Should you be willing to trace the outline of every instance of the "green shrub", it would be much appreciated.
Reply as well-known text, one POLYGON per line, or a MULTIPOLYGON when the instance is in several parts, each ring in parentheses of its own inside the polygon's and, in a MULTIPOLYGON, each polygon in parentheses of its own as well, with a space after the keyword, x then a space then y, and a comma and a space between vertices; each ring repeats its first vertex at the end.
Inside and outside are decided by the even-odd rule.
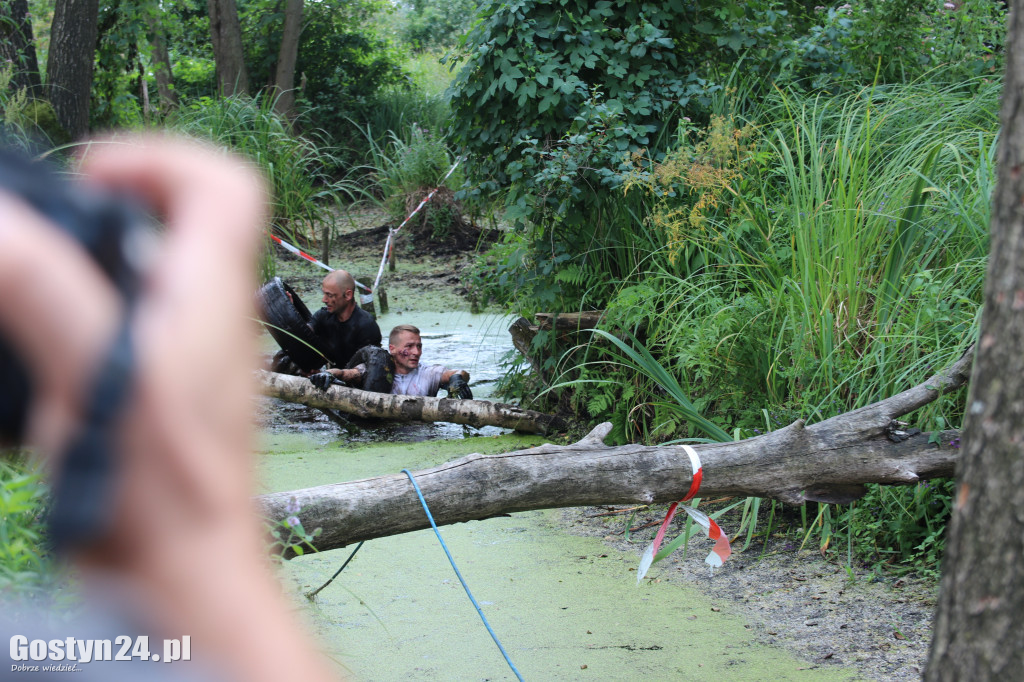
POLYGON ((443 137, 436 136, 428 129, 412 124, 402 136, 392 131, 386 144, 380 145, 373 140, 371 131, 367 129, 365 134, 371 146, 374 185, 392 222, 398 224, 413 212, 432 190, 438 190, 432 199, 423 206, 409 224, 410 230, 436 240, 444 240, 462 220, 461 208, 450 188, 460 186, 464 177, 457 167, 442 185, 443 178, 455 164, 456 158, 449 150, 443 137))
MULTIPOLYGON (((325 131, 330 138, 339 142, 361 141, 358 129, 350 121, 362 121, 363 117, 373 112, 375 95, 383 88, 406 82, 401 66, 407 53, 375 29, 370 19, 376 13, 387 11, 389 6, 380 0, 360 0, 346 3, 305 3, 304 22, 296 66, 297 86, 304 82, 299 98, 310 107, 309 120, 316 128, 325 131)), ((275 34, 269 37, 258 55, 250 56, 249 63, 264 65, 251 73, 257 83, 264 73, 269 77, 270 70, 276 62, 276 51, 279 40, 275 34)), ((280 26, 275 25, 274 30, 279 32, 280 26)))
POLYGON ((32 471, 23 456, 0 452, 0 591, 31 591, 44 585, 50 578, 52 571, 49 555, 44 546, 42 517, 44 512, 45 489, 37 472, 32 471))
POLYGON ((412 3, 404 15, 404 24, 401 28, 402 41, 414 47, 416 51, 451 47, 464 32, 471 26, 478 3, 474 0, 447 0, 435 2, 427 2, 420 0, 412 3))
POLYGON ((938 479, 913 486, 888 486, 870 485, 864 498, 849 506, 842 515, 843 523, 839 530, 838 542, 852 542, 855 554, 867 563, 901 573, 911 571, 937 577, 946 545, 945 529, 951 512, 954 483, 953 479, 938 479))
POLYGON ((14 73, 14 63, 0 65, 0 123, 4 137, 4 143, 28 148, 46 141, 61 144, 69 141, 66 133, 57 122, 55 112, 47 100, 30 98, 25 88, 14 90, 11 85, 14 73))

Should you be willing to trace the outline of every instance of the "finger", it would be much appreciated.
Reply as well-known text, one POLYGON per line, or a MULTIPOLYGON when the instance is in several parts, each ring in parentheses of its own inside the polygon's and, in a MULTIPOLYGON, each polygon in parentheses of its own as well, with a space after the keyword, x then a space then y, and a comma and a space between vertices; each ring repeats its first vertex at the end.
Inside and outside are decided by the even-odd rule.
POLYGON ((245 319, 251 317, 255 248, 267 213, 264 186, 258 174, 239 159, 205 145, 177 138, 151 137, 122 138, 90 147, 83 157, 80 168, 88 181, 97 182, 139 195, 163 216, 168 233, 160 264, 147 281, 146 306, 138 325, 140 351, 152 355, 164 391, 180 390, 179 403, 190 395, 196 415, 214 421, 238 423, 245 409, 233 398, 249 385, 244 370, 254 362, 255 350, 245 319))
POLYGON ((87 178, 139 195, 160 213, 168 229, 168 241, 159 272, 152 285, 154 298, 176 308, 179 323, 190 329, 222 324, 221 311, 238 310, 235 306, 250 298, 252 287, 253 255, 266 217, 266 195, 261 178, 250 166, 220 150, 194 142, 164 137, 136 137, 120 139, 90 148, 80 165, 87 178), (211 286, 225 287, 214 296, 201 296, 200 289, 211 286))

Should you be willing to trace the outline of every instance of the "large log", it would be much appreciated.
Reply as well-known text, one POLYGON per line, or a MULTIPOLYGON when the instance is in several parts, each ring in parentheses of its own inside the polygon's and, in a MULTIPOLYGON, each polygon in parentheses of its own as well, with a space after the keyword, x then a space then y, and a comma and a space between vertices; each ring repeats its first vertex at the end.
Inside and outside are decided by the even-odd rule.
MULTIPOLYGON (((930 478, 953 476, 957 450, 951 443, 958 435, 957 431, 929 434, 905 430, 896 419, 934 400, 939 394, 967 383, 973 348, 949 369, 916 387, 878 403, 808 426, 799 421, 772 433, 742 441, 695 445, 703 466, 702 496, 745 495, 772 498, 797 505, 809 501, 848 503, 864 495, 866 483, 906 485, 930 478)), ((688 492, 692 476, 689 458, 679 446, 603 445, 611 424, 602 424, 579 442, 564 446, 546 445, 499 455, 473 454, 414 474, 438 525, 488 518, 526 510, 600 504, 646 504, 678 500, 688 492)), ((356 542, 430 527, 407 475, 397 474, 260 496, 259 501, 267 518, 283 520, 291 497, 301 505, 300 519, 306 529, 323 528, 316 544, 323 551, 356 542)))
POLYGON ((459 400, 429 397, 397 395, 369 392, 337 385, 331 386, 326 391, 315 388, 306 378, 258 370, 256 374, 263 394, 316 408, 335 409, 364 418, 383 418, 405 421, 448 422, 473 426, 496 426, 528 433, 547 434, 566 429, 568 425, 559 417, 506 404, 477 400, 459 400))

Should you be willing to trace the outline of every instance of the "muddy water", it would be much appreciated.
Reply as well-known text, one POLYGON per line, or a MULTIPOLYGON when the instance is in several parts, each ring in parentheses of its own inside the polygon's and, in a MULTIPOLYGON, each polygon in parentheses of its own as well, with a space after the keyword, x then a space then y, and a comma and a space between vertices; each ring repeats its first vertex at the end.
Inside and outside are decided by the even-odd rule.
MULTIPOLYGON (((554 512, 526 512, 508 517, 444 527, 440 530, 468 584, 516 666, 527 680, 816 680, 851 679, 852 673, 837 668, 819 669, 780 650, 757 644, 743 619, 732 613, 728 602, 706 598, 696 591, 665 583, 636 584, 632 571, 639 557, 608 550, 598 539, 573 536, 560 529, 554 512)), ((284 582, 294 589, 325 649, 359 680, 499 680, 514 679, 462 589, 433 533, 428 530, 367 542, 339 578, 310 605, 300 595, 326 582, 350 553, 348 549, 299 558, 282 567, 284 582)), ((354 445, 313 434, 276 432, 264 436, 261 472, 267 490, 285 490, 430 466, 463 454, 525 448, 540 442, 538 438, 512 435, 414 443, 354 445)))
POLYGON ((513 348, 508 330, 514 318, 492 314, 473 314, 466 312, 439 313, 405 312, 377 316, 378 323, 385 337, 395 325, 410 324, 420 329, 424 348, 421 360, 421 365, 442 364, 451 368, 465 369, 471 373, 471 387, 475 397, 488 398, 492 393, 495 383, 504 373, 503 360, 513 348))
MULTIPOLYGON (((820 669, 785 652, 755 643, 752 630, 726 601, 708 599, 697 590, 653 581, 637 586, 632 571, 639 557, 607 549, 600 540, 570 535, 559 526, 556 512, 532 512, 442 528, 441 532, 472 591, 516 666, 527 680, 829 680, 854 678, 852 671, 834 667, 820 669)), ((329 654, 356 679, 376 681, 407 680, 510 680, 514 678, 461 587, 432 531, 419 532, 367 542, 342 574, 310 604, 300 595, 326 582, 350 553, 347 549, 299 558, 283 566, 282 574, 329 654)), ((473 452, 489 453, 530 447, 542 440, 491 429, 478 430, 451 425, 380 425, 351 436, 304 407, 294 409, 307 417, 276 422, 263 433, 259 471, 266 491, 279 491, 428 467, 473 452)), ((379 319, 385 334, 397 323, 420 326, 424 339, 424 362, 469 369, 475 396, 487 397, 501 371, 500 360, 511 347, 505 318, 467 314, 394 313, 379 319)))
MULTIPOLYGON (((410 324, 420 329, 424 348, 421 365, 441 364, 454 369, 465 369, 471 373, 470 385, 475 398, 490 398, 495 388, 495 383, 505 372, 506 357, 513 349, 508 329, 515 318, 494 314, 474 314, 459 311, 436 313, 394 311, 388 314, 376 316, 386 347, 388 334, 393 327, 402 324, 410 324)), ((349 434, 339 433, 339 428, 320 412, 303 406, 274 401, 275 420, 267 426, 272 430, 318 432, 325 438, 342 437, 353 443, 460 439, 473 436, 491 436, 509 432, 493 426, 478 428, 445 423, 429 424, 375 423, 368 428, 361 422, 349 434)), ((262 349, 269 357, 279 348, 268 333, 263 333, 262 349)), ((310 294, 305 302, 312 310, 319 307, 317 299, 310 294)))

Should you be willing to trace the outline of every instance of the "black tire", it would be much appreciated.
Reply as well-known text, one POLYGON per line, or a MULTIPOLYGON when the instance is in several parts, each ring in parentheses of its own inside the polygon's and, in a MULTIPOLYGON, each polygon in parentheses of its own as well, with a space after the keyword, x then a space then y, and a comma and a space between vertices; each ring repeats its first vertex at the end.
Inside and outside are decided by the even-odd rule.
POLYGON ((395 374, 395 363, 389 352, 378 346, 368 346, 361 347, 353 356, 345 368, 352 368, 362 363, 367 367, 362 382, 362 390, 383 393, 390 393, 392 388, 395 374))
POLYGON ((266 328, 292 361, 304 371, 311 371, 322 367, 326 362, 320 342, 308 324, 312 315, 297 293, 279 277, 274 277, 257 292, 257 308, 261 318, 267 323, 266 328), (292 301, 288 297, 288 293, 292 294, 292 301))

